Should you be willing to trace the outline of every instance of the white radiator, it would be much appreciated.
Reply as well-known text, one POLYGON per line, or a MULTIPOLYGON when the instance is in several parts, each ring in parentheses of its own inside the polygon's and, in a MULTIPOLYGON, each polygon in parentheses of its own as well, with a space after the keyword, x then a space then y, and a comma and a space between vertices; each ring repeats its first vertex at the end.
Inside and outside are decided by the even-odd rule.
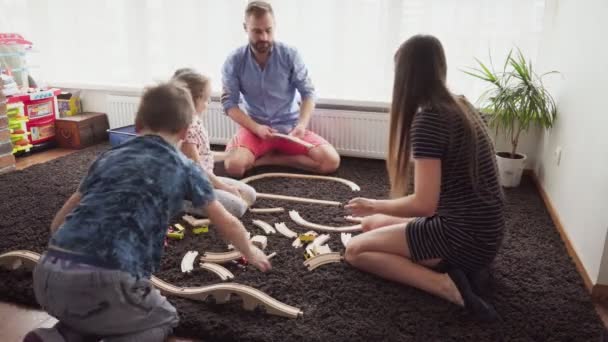
POLYGON ((127 96, 107 95, 107 112, 110 129, 113 129, 126 126, 133 125, 135 120, 135 116, 139 105, 140 97, 134 96, 127 96))
MULTIPOLYGON (((336 149, 340 155, 379 159, 385 159, 387 148, 388 124, 388 113, 373 112, 336 110, 317 108, 314 113, 310 125, 310 129, 327 139, 336 149)), ((224 114, 220 103, 214 102, 209 105, 204 122, 210 136, 211 144, 226 144, 236 131, 237 125, 228 117, 224 114)), ((139 97, 133 96, 125 96, 107 95, 107 106, 110 128, 117 128, 133 124, 139 101, 139 97)))

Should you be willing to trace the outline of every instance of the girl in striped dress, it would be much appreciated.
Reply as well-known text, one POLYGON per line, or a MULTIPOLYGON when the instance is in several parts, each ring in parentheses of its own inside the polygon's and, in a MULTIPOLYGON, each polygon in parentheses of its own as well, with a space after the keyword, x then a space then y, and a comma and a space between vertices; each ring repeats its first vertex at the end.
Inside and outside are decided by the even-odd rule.
POLYGON ((495 310, 472 290, 469 277, 491 263, 497 254, 503 238, 504 224, 502 190, 498 181, 494 148, 480 115, 464 98, 454 96, 446 86, 447 65, 442 45, 436 37, 417 35, 404 42, 395 54, 395 73, 392 102, 387 166, 393 199, 383 200, 355 198, 345 207, 355 216, 365 216, 362 223, 364 233, 353 238, 346 249, 345 258, 353 266, 381 277, 415 287, 464 307, 479 318, 491 320, 498 318, 495 310), (406 197, 408 181, 407 169, 411 159, 414 165, 414 192, 406 197), (436 267, 440 264, 447 266, 447 273, 438 272, 436 267))

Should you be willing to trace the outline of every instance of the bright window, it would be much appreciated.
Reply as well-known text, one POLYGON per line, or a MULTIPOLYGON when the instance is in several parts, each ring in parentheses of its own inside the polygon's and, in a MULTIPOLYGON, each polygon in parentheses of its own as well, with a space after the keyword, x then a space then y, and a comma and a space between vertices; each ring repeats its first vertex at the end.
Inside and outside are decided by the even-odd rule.
MULTIPOLYGON (((305 1, 273 0, 277 23, 277 39, 299 48, 309 68, 320 97, 327 99, 386 102, 390 100, 394 52, 401 42, 416 33, 433 33, 443 42, 449 63, 449 83, 454 92, 476 98, 485 86, 462 73, 460 69, 474 64, 474 56, 486 61, 489 53, 498 61, 502 60, 510 48, 518 46, 532 59, 536 57, 544 10, 544 0, 309 0, 305 1)), ((176 68, 186 66, 195 67, 212 77, 215 91, 220 89, 220 68, 225 58, 232 49, 247 42, 242 26, 245 0, 6 0, 0 0, 0 31, 20 33, 33 42, 37 51, 30 58, 33 77, 49 82, 59 82, 140 86, 169 77, 176 68)))

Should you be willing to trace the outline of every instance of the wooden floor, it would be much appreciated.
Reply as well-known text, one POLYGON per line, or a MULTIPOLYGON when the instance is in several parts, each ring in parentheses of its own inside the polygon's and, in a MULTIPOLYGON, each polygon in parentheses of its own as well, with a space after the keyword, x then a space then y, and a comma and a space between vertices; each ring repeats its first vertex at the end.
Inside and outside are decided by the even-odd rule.
MULTIPOLYGON (((42 311, 27 309, 15 306, 11 304, 0 302, 0 342, 20 342, 25 334, 30 330, 41 327, 51 327, 58 321, 42 311)), ((16 166, 18 170, 73 153, 75 150, 62 149, 58 148, 18 158, 16 166)), ((596 303, 595 308, 607 328, 608 326, 608 304, 596 303)), ((168 341, 182 341, 186 342, 196 340, 180 339, 172 336, 168 341)))
POLYGON ((50 150, 44 151, 21 157, 17 157, 16 162, 16 169, 21 170, 28 167, 33 165, 38 164, 76 152, 77 150, 61 148, 55 148, 50 150))

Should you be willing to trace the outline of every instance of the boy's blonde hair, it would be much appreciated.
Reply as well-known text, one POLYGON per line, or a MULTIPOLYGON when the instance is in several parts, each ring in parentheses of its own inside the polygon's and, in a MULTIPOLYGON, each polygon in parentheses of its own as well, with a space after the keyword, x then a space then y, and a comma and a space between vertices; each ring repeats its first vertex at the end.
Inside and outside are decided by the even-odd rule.
POLYGON ((192 98, 188 89, 183 85, 178 82, 167 82, 147 89, 142 96, 136 116, 135 123, 138 131, 144 129, 148 129, 154 132, 163 132, 175 134, 181 130, 185 129, 191 124, 194 113, 194 107, 192 98))
POLYGON ((184 68, 176 71, 173 77, 173 80, 180 82, 186 85, 192 95, 193 102, 194 101, 210 96, 210 79, 192 69, 184 68))

